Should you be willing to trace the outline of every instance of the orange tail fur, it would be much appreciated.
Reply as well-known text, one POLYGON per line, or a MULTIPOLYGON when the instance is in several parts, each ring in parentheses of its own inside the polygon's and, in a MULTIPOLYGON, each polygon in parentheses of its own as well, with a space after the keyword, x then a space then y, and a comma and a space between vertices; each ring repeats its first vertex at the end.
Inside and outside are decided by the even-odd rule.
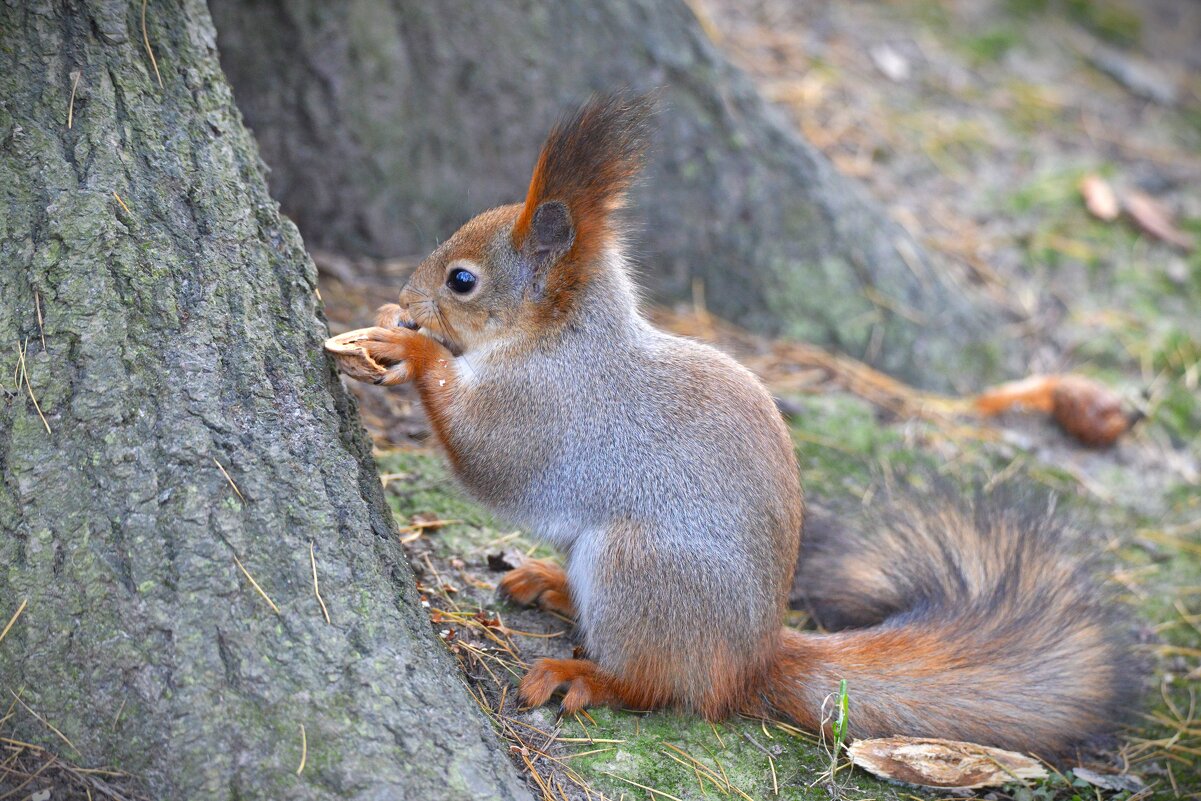
POLYGON ((820 634, 784 630, 763 694, 771 710, 814 729, 822 725, 822 704, 846 678, 850 703, 849 730, 854 737, 920 735, 962 740, 1035 753, 1051 759, 1069 759, 1080 750, 1101 744, 1128 714, 1140 689, 1139 666, 1133 655, 1131 629, 1084 565, 1066 558, 1059 543, 1066 530, 1052 519, 1048 506, 1033 512, 1029 500, 1005 492, 1006 498, 978 498, 971 507, 946 497, 927 509, 905 502, 884 503, 892 517, 872 536, 851 534, 805 544, 801 561, 802 579, 814 617, 829 627, 843 630, 820 634))

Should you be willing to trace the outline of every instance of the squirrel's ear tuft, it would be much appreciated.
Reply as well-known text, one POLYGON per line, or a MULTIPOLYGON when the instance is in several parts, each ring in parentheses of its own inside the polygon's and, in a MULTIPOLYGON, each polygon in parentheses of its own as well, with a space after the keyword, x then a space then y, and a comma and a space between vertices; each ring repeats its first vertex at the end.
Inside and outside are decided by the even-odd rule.
POLYGON ((596 97, 554 127, 542 148, 522 210, 513 229, 513 245, 528 256, 541 255, 534 267, 548 266, 570 252, 576 261, 587 262, 617 233, 613 213, 624 204, 627 191, 641 169, 651 131, 650 119, 655 104, 652 96, 617 93, 596 97))

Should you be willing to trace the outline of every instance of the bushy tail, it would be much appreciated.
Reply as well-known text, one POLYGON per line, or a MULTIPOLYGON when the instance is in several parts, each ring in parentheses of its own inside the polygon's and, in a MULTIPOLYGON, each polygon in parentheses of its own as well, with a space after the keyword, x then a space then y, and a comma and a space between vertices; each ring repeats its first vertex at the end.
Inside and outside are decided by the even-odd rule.
POLYGON ((803 544, 799 585, 816 620, 833 633, 784 631, 764 696, 775 712, 811 727, 820 727, 822 703, 846 678, 850 700, 850 733, 856 737, 915 735, 971 741, 1063 760, 1103 743, 1127 717, 1141 689, 1142 673, 1133 651, 1132 628, 1083 562, 1065 556, 1066 528, 1052 517, 1052 504, 1006 491, 964 502, 943 491, 936 503, 893 499, 882 504, 886 515, 860 533, 843 533, 803 544))

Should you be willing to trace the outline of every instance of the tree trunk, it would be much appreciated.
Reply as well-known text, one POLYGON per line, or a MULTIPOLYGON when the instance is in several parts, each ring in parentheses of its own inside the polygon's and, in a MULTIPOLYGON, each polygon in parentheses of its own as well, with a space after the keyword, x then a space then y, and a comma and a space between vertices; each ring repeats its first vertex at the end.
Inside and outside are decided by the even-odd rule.
POLYGON ((77 754, 19 706, 6 725, 88 766, 112 765, 140 776, 155 797, 175 799, 515 798, 528 796, 423 614, 354 409, 320 347, 326 332, 315 293, 315 271, 296 232, 268 195, 260 162, 218 64, 214 29, 201 0, 155 0, 146 11, 146 32, 163 79, 161 89, 143 40, 140 3, 10 0, 0 7, 0 511, 0 628, 24 600, 28 604, 0 645, 0 693, 12 691, 72 742, 77 754), (310 546, 331 622, 327 624, 314 588, 310 546), (236 563, 238 559, 277 608, 274 612, 236 563), (21 346, 29 380, 16 368, 21 346))
POLYGON ((335 3, 320 0, 212 0, 223 64, 271 170, 272 189, 313 247, 386 257, 424 253, 480 209, 521 199, 539 146, 553 119, 594 91, 621 86, 664 87, 657 146, 633 213, 646 221, 635 248, 642 256, 642 281, 658 299, 691 299, 694 279, 702 280, 710 309, 747 327, 833 345, 927 386, 944 386, 950 370, 964 379, 995 368, 995 361, 978 358, 1005 346, 989 342, 996 322, 961 291, 944 284, 912 239, 761 101, 748 80, 718 53, 683 0, 577 0, 488 2, 405 0, 335 3))

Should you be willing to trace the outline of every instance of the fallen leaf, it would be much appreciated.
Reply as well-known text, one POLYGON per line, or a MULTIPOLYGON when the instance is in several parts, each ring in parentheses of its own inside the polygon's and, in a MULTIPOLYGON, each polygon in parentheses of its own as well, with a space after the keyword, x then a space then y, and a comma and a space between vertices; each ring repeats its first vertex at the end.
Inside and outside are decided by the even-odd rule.
POLYGON ((1125 210, 1140 229, 1152 236, 1186 251, 1191 251, 1194 246, 1193 238, 1176 227, 1171 214, 1160 202, 1140 191, 1133 191, 1123 198, 1125 210))
POLYGON ((972 402, 977 413, 988 418, 1013 409, 1048 413, 1062 429, 1086 445, 1098 447, 1110 446, 1137 421, 1138 416, 1125 410, 1121 397, 1100 382, 1075 374, 1057 375, 1037 375, 992 387, 974 398, 972 402))
POLYGON ((501 622, 498 616, 495 615, 489 616, 481 609, 476 612, 474 619, 482 625, 488 628, 497 628, 501 627, 501 622))
POLYGON ((854 764, 880 777, 900 782, 922 786, 972 789, 1000 785, 1018 780, 1046 778, 1047 772, 1037 760, 1023 754, 971 743, 937 739, 905 737, 894 737, 859 740, 849 746, 848 752, 854 764))
POLYGON ((1145 784, 1142 779, 1137 776, 1129 774, 1101 774, 1082 767, 1076 767, 1072 772, 1075 777, 1102 789, 1135 793, 1139 792, 1145 788, 1145 784))
POLYGON ((1084 177, 1080 183, 1079 188, 1089 212, 1098 218, 1107 222, 1115 220, 1120 215, 1120 207, 1116 194, 1107 181, 1093 173, 1084 177))
POLYGON ((1132 417, 1124 411, 1121 398, 1106 386, 1086 377, 1074 375, 1063 375, 1052 392, 1053 404, 1052 416, 1059 426, 1084 444, 1095 447, 1103 447, 1111 445, 1130 428, 1132 417))
POLYGON ((427 531, 435 531, 446 525, 461 523, 460 519, 442 519, 438 516, 430 513, 416 513, 410 519, 410 525, 397 529, 401 535, 401 542, 407 544, 419 538, 427 531))

